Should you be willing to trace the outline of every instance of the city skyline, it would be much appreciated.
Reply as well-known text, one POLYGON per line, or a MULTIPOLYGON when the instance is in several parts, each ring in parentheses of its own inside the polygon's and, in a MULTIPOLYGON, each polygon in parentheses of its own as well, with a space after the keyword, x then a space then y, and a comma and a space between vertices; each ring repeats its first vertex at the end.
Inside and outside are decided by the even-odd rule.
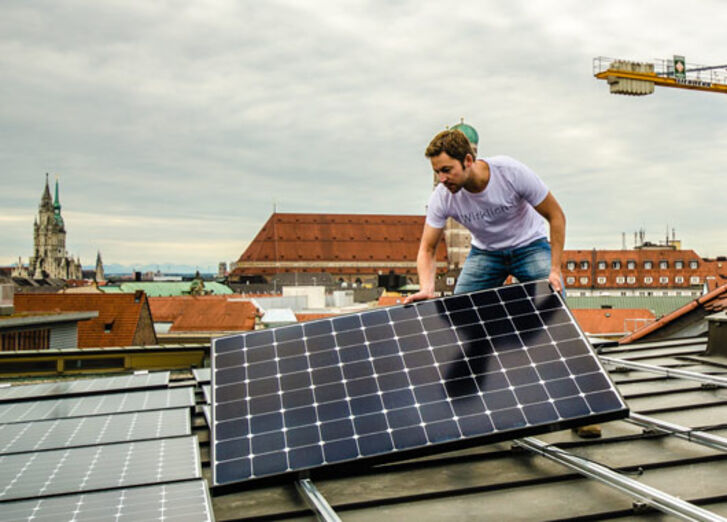
POLYGON ((596 7, 573 2, 460 2, 443 17, 437 3, 407 2, 363 2, 350 7, 331 2, 242 4, 224 2, 183 8, 137 2, 97 5, 46 2, 3 5, 0 20, 0 90, 6 102, 0 110, 2 181, 0 228, 0 265, 10 265, 32 254, 32 227, 46 172, 59 180, 69 253, 90 266, 100 250, 105 263, 130 265, 174 263, 208 267, 236 260, 276 207, 279 212, 422 214, 431 186, 431 171, 422 151, 433 134, 463 117, 480 132, 480 153, 512 155, 537 171, 565 208, 568 219, 567 249, 620 248, 623 232, 630 248, 634 231, 645 227, 649 241, 660 242, 672 227, 685 248, 709 258, 727 254, 722 224, 727 216, 718 188, 727 153, 724 149, 726 99, 721 95, 659 88, 649 97, 610 96, 606 83, 592 78, 591 59, 599 55, 646 61, 683 54, 689 63, 722 64, 721 29, 707 22, 723 11, 718 2, 640 4, 618 1, 596 7))

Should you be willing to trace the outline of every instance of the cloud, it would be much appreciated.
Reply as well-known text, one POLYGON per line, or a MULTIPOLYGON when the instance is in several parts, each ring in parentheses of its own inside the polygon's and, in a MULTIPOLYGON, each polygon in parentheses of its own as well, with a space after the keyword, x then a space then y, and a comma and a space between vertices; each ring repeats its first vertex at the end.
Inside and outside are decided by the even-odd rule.
POLYGON ((0 264, 30 255, 30 231, 46 172, 60 176, 63 210, 68 226, 68 249, 90 263, 101 244, 105 262, 157 262, 166 252, 204 266, 236 258, 269 216, 275 203, 279 211, 312 212, 422 213, 430 188, 431 170, 421 153, 433 134, 463 116, 479 129, 484 154, 509 154, 527 163, 541 175, 568 211, 568 248, 620 246, 620 234, 645 226, 651 239, 660 238, 665 225, 675 226, 687 247, 699 245, 701 255, 724 254, 724 235, 712 226, 727 219, 717 187, 725 160, 725 105, 718 95, 660 88, 651 97, 633 98, 610 96, 606 83, 593 79, 591 58, 601 55, 647 60, 683 53, 690 62, 723 63, 719 25, 703 23, 722 13, 720 2, 612 2, 596 5, 573 1, 459 2, 443 10, 441 3, 404 1, 296 2, 291 0, 260 3, 209 2, 184 5, 172 2, 38 2, 5 4, 0 24, 0 151, 3 188, 0 205, 7 217, 0 221, 0 264))

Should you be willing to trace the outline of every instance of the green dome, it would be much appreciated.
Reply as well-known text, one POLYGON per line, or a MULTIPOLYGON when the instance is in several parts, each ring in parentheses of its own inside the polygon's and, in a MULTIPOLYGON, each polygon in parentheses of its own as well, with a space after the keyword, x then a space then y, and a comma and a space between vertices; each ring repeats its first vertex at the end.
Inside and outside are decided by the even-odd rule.
POLYGON ((463 122, 461 122, 451 127, 452 130, 458 130, 464 133, 470 142, 475 145, 478 145, 479 137, 477 132, 475 128, 463 122))

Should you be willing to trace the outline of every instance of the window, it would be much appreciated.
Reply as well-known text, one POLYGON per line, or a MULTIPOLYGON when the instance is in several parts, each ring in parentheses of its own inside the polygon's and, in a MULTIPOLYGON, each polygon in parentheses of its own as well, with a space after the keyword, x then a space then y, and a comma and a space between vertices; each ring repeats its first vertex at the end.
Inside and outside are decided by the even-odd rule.
POLYGON ((684 277, 682 276, 676 276, 675 278, 675 282, 679 284, 683 284, 684 282, 684 277))
POLYGON ((621 262, 617 260, 612 262, 612 268, 616 270, 622 269, 621 268, 621 262))
POLYGON ((683 269, 684 267, 684 262, 680 260, 676 261, 675 262, 675 268, 678 269, 683 269))
POLYGON ((647 284, 651 284, 653 282, 653 278, 648 276, 644 278, 644 283, 647 284))
POLYGON ((690 284, 699 284, 700 282, 700 277, 698 276, 691 276, 690 279, 690 284))
POLYGON ((627 269, 632 270, 636 268, 636 262, 631 260, 627 262, 627 269))
POLYGON ((691 262, 690 260, 689 267, 692 269, 697 269, 699 265, 698 261, 694 260, 692 260, 691 262))
POLYGON ((588 269, 589 267, 589 262, 587 261, 581 261, 580 264, 580 268, 583 269, 588 269))
POLYGON ((662 284, 668 284, 669 282, 669 278, 666 276, 661 276, 659 279, 659 283, 662 284))
POLYGON ((573 261, 568 261, 566 264, 566 266, 567 270, 571 270, 571 271, 575 269, 576 263, 573 261))
POLYGON ((579 281, 580 281, 581 284, 588 284, 589 280, 589 278, 587 277, 581 277, 579 281))
POLYGON ((662 260, 660 261, 659 262, 659 268, 662 269, 668 269, 668 261, 666 260, 662 260))
POLYGON ((570 285, 574 284, 575 282, 575 277, 571 276, 570 276, 566 278, 566 283, 570 285))
POLYGON ((455 278, 450 276, 449 275, 446 279, 446 285, 449 286, 453 286, 455 283, 455 278))
POLYGON ((651 261, 645 261, 644 264, 644 269, 652 269, 653 267, 653 262, 651 261))
POLYGON ((627 279, 627 283, 630 284, 635 284, 636 280, 637 279, 633 276, 628 276, 627 279))
POLYGON ((607 278, 602 276, 601 276, 597 278, 597 280, 598 284, 602 284, 600 285, 606 284, 607 278))
POLYGON ((599 261, 597 266, 599 270, 605 270, 607 266, 607 263, 604 261, 599 261))
POLYGON ((618 276, 616 279, 616 283, 619 284, 624 284, 625 282, 625 278, 622 276, 618 276))

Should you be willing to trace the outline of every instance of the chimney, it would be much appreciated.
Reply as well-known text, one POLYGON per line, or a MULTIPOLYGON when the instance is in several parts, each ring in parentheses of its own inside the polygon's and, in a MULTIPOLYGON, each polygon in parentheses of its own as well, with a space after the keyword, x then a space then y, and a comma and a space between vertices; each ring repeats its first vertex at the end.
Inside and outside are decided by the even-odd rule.
POLYGON ((727 311, 722 311, 717 313, 707 316, 708 330, 708 338, 706 355, 727 357, 727 311))
POLYGON ((12 315, 14 312, 14 286, 10 284, 2 284, 0 287, 0 316, 12 315))

